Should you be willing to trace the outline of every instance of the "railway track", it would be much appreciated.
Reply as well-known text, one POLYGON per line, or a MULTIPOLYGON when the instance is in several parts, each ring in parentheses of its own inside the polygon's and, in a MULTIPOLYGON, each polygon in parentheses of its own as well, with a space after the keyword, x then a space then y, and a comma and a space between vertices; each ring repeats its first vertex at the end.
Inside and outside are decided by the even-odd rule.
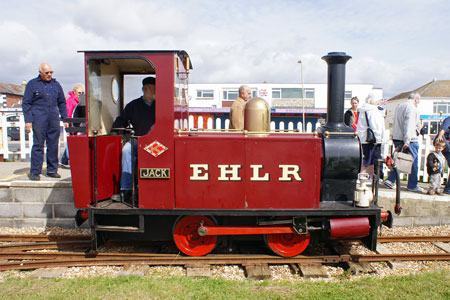
POLYGON ((40 268, 73 267, 98 266, 123 266, 127 265, 172 266, 178 266, 199 265, 203 266, 218 265, 282 265, 297 264, 301 265, 310 264, 334 264, 346 262, 372 262, 395 261, 450 261, 450 253, 388 254, 352 255, 302 256, 290 258, 279 257, 264 255, 249 255, 241 256, 219 255, 209 255, 205 257, 188 257, 176 255, 167 255, 163 256, 159 255, 116 254, 110 253, 99 254, 92 256, 80 253, 33 253, 29 254, 19 253, 8 253, 10 256, 0 256, 1 259, 16 260, 0 263, 0 271, 13 270, 32 270, 40 268))
MULTIPOLYGON (((436 253, 396 254, 392 253, 362 254, 346 253, 335 255, 313 256, 300 256, 289 258, 267 255, 212 254, 202 257, 189 257, 176 254, 152 253, 103 253, 81 252, 79 249, 88 250, 90 246, 90 236, 76 236, 76 240, 69 240, 74 236, 18 235, 0 235, 0 242, 9 243, 0 246, 0 271, 15 270, 32 270, 44 268, 101 266, 128 266, 132 265, 149 266, 182 266, 187 269, 193 266, 197 268, 208 268, 214 265, 240 265, 247 269, 257 267, 261 270, 271 265, 289 265, 294 271, 311 266, 321 266, 327 264, 363 264, 371 262, 431 261, 450 261, 450 251, 444 249, 444 253, 436 253), (66 250, 60 251, 41 252, 42 250, 66 250)), ((450 236, 388 236, 379 238, 379 243, 417 242, 450 243, 450 236)))
MULTIPOLYGON (((91 240, 91 236, 87 235, 37 235, 17 234, 1 235, 0 233, 0 242, 40 242, 73 241, 91 240)), ((378 236, 378 242, 382 243, 397 242, 450 242, 450 236, 437 235, 435 236, 378 236)))

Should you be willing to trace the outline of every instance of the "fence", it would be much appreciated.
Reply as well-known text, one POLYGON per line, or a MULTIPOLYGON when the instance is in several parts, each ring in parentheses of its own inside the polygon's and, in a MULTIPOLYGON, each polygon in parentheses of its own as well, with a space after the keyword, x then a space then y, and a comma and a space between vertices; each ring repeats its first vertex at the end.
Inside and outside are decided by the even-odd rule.
MULTIPOLYGON (((1 130, 0 153, 5 158, 20 158, 20 160, 25 160, 29 159, 32 145, 33 143, 33 137, 31 133, 26 133, 25 130, 23 115, 17 115, 14 121, 7 120, 12 116, 10 115, 2 115, 0 121, 1 130), (8 135, 8 128, 12 127, 19 127, 20 136, 19 143, 20 147, 16 148, 10 146, 17 146, 17 142, 10 141, 8 135), (24 137, 28 134, 28 140, 24 137)), ((428 182, 428 175, 426 171, 426 157, 433 149, 432 141, 427 134, 425 137, 419 136, 419 143, 420 147, 419 154, 419 180, 423 182, 428 182)), ((295 123, 289 122, 285 128, 285 123, 280 122, 279 127, 280 130, 293 130, 297 129, 302 131, 302 122, 295 123)), ((392 152, 392 142, 391 140, 382 145, 382 154, 384 158, 392 152)), ((60 150, 65 146, 67 133, 64 129, 63 125, 61 122, 60 150)), ((320 122, 313 124, 309 122, 306 125, 306 132, 312 132, 321 126, 320 122)), ((207 129, 222 129, 220 127, 221 122, 217 119, 215 128, 213 126, 213 121, 210 117, 207 122, 207 129)), ((198 123, 198 127, 203 128, 203 119, 199 116, 198 123)), ((190 115, 189 122, 190 128, 193 128, 193 117, 190 115)), ((225 122, 225 128, 228 128, 229 121, 228 118, 225 122)), ((271 121, 271 129, 275 129, 275 123, 271 121)), ((448 178, 448 172, 445 172, 443 178, 448 178)), ((385 165, 384 174, 386 175, 388 170, 385 165)), ((406 176, 405 174, 401 174, 402 178, 406 176)))
MULTIPOLYGON (((31 149, 33 144, 33 133, 26 133, 25 128, 24 118, 22 114, 3 114, 0 119, 0 154, 6 159, 15 159, 26 160, 30 158, 31 149), (14 141, 16 136, 19 141, 14 141), (18 128, 19 133, 17 136, 17 129, 18 128)), ((59 143, 59 149, 65 147, 67 134, 65 130, 62 121, 60 127, 61 133, 59 143)))

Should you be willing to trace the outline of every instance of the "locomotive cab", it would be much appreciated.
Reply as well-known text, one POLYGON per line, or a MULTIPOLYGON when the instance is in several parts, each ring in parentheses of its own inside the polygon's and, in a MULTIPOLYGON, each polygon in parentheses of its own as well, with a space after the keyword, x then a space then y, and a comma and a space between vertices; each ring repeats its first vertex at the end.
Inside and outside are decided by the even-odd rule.
MULTIPOLYGON (((187 124, 187 83, 189 70, 193 68, 185 51, 156 51, 136 52, 114 51, 110 52, 100 51, 85 51, 86 101, 86 135, 71 136, 68 141, 71 153, 72 176, 75 206, 79 208, 87 208, 100 201, 117 197, 120 193, 122 139, 124 138, 111 131, 113 123, 129 101, 142 95, 140 80, 149 75, 155 78, 156 109, 154 125, 146 135, 133 136, 132 128, 120 132, 125 136, 131 136, 131 142, 137 144, 137 165, 133 168, 138 170, 138 165, 151 166, 152 170, 163 178, 166 169, 173 169, 173 144, 174 128, 185 128, 187 124), (157 161, 147 162, 150 156, 160 156, 157 161)), ((147 195, 146 199, 152 199, 153 203, 169 198, 173 198, 173 180, 158 180, 158 188, 152 188, 152 195, 147 195)), ((138 179, 134 176, 134 206, 138 208, 138 179)), ((151 169, 141 171, 150 174, 151 169)), ((159 207, 164 207, 168 204, 160 203, 159 207)))

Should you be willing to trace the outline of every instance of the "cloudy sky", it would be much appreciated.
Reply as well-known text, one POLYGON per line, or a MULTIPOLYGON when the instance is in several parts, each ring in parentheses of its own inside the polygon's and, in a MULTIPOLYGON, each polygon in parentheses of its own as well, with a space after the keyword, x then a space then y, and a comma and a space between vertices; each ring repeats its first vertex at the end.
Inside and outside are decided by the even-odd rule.
POLYGON ((384 97, 390 97, 400 92, 412 90, 436 78, 450 80, 450 2, 446 0, 384 0, 380 1, 350 0, 345 1, 325 0, 248 0, 206 1, 184 0, 125 0, 9 1, 1 0, 0 5, 0 82, 19 84, 36 76, 39 63, 45 61, 51 64, 55 71, 54 77, 60 82, 67 93, 76 82, 84 81, 83 56, 78 50, 132 50, 185 49, 190 55, 194 68, 190 81, 197 83, 254 83, 266 81, 273 83, 300 83, 300 65, 296 62, 302 59, 305 83, 326 83, 326 64, 320 57, 332 51, 343 51, 354 57, 347 65, 347 83, 369 83, 384 89, 384 97))

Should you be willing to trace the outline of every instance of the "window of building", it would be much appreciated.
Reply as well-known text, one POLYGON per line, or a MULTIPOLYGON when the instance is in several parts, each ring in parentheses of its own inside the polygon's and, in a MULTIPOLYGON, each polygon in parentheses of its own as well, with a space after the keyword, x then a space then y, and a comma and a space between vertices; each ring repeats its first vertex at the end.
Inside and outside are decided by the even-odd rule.
MULTIPOLYGON (((301 99, 302 97, 302 89, 300 88, 273 88, 272 91, 272 98, 275 99, 301 99)), ((305 88, 305 91, 304 98, 313 99, 314 99, 315 95, 315 89, 311 88, 305 88)))
POLYGON ((197 98, 208 99, 213 99, 214 97, 214 90, 197 90, 197 98))
POLYGON ((437 134, 439 126, 439 122, 437 121, 432 121, 434 122, 430 122, 430 132, 428 133, 433 134, 437 134))
POLYGON ((224 89, 223 92, 223 100, 227 100, 231 101, 236 99, 237 98, 239 94, 238 93, 238 89, 224 89))
POLYGON ((315 97, 315 89, 311 88, 305 88, 305 98, 312 99, 316 98, 315 97))
POLYGON ((350 100, 352 97, 352 91, 345 91, 345 96, 344 96, 346 100, 350 100))
POLYGON ((281 97, 281 89, 272 89, 272 98, 275 99, 280 99, 281 97))
POLYGON ((442 102, 433 102, 433 113, 436 114, 440 114, 441 110, 443 114, 448 114, 450 111, 450 107, 449 109, 450 103, 442 102))

